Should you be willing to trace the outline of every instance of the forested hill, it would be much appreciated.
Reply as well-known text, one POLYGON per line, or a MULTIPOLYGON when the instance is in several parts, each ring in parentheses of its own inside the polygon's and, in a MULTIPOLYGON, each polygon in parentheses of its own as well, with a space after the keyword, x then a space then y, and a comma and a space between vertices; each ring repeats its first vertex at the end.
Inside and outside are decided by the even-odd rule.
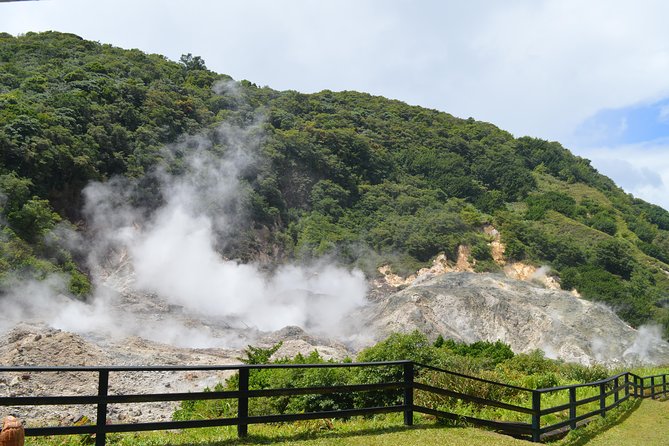
MULTIPOLYGON (((22 277, 44 277, 51 272, 64 271, 71 275, 70 291, 85 297, 91 290, 83 260, 51 241, 54 227, 67 222, 84 229, 82 189, 91 181, 101 181, 120 175, 141 180, 159 164, 178 171, 178 159, 163 157, 162 146, 180 141, 185 134, 201 134, 211 139, 215 150, 225 153, 225 142, 216 141, 214 129, 224 121, 242 127, 260 122, 263 137, 258 162, 245 171, 249 223, 238 230, 232 243, 222 244, 223 256, 248 261, 277 262, 330 255, 361 267, 371 276, 380 264, 390 262, 397 273, 413 271, 441 252, 454 260, 459 245, 468 245, 479 271, 497 271, 483 226, 491 224, 500 231, 508 258, 551 267, 565 289, 575 288, 586 298, 607 302, 634 326, 654 320, 669 329, 669 212, 631 196, 558 143, 527 137, 516 138, 493 125, 362 93, 325 91, 314 94, 275 91, 209 71, 201 58, 185 54, 177 64, 159 56, 87 41, 73 35, 49 32, 16 37, 0 33, 0 178, 1 202, 0 276, 5 287, 22 277)), ((147 179, 146 196, 137 199, 161 198, 147 179)))

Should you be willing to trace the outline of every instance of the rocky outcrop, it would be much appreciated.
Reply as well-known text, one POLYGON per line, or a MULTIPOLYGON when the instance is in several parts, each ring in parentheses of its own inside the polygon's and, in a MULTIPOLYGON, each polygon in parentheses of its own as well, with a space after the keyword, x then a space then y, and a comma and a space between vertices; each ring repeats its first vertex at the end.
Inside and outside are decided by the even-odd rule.
POLYGON ((584 364, 603 363, 609 365, 627 365, 642 362, 659 364, 669 362, 669 345, 650 331, 640 332, 630 327, 617 317, 613 311, 603 305, 577 298, 568 292, 541 287, 528 282, 513 280, 498 274, 449 273, 414 281, 411 286, 375 302, 362 310, 358 316, 372 329, 378 340, 393 332, 407 332, 417 329, 434 337, 440 334, 445 337, 467 342, 482 340, 506 342, 517 352, 528 352, 535 349, 545 350, 547 356, 584 364))
MULTIPOLYGON (((459 245, 457 259, 449 261, 445 254, 441 253, 432 260, 432 266, 428 268, 423 268, 405 278, 392 272, 391 265, 384 265, 377 269, 381 276, 375 282, 375 288, 403 288, 412 284, 417 281, 447 273, 458 272, 473 272, 476 262, 472 257, 470 247, 465 245, 459 245)), ((483 231, 491 240, 489 244, 492 258, 500 267, 505 276, 516 280, 531 281, 551 289, 561 289, 560 283, 555 276, 550 274, 550 268, 544 266, 540 267, 520 262, 507 261, 504 255, 505 246, 501 241, 500 233, 491 225, 485 225, 483 231)), ((573 294, 578 296, 578 291, 572 290, 573 294)))
POLYGON ((473 272, 473 264, 470 263, 471 251, 469 247, 461 244, 458 248, 458 255, 455 263, 449 262, 445 254, 441 253, 432 260, 432 266, 428 268, 422 268, 415 273, 410 275, 405 278, 393 273, 390 265, 384 265, 378 268, 381 277, 376 281, 376 287, 385 287, 400 288, 408 286, 418 280, 423 280, 426 278, 433 277, 452 272, 473 272))
MULTIPOLYGON (((154 342, 134 336, 115 341, 102 342, 95 338, 88 338, 72 333, 52 328, 44 324, 30 324, 22 323, 0 337, 0 364, 7 366, 79 366, 214 365, 239 364, 243 353, 241 349, 207 348, 197 349, 185 348, 154 342)), ((232 375, 234 371, 214 371, 115 372, 110 374, 110 391, 120 394, 182 392, 200 391, 206 387, 212 388, 232 375)), ((98 375, 93 372, 55 372, 51 373, 7 372, 0 375, 0 396, 42 396, 62 392, 72 395, 96 395, 98 375)), ((310 336, 298 327, 288 327, 255 340, 259 346, 270 346, 283 341, 280 351, 275 352, 275 359, 301 354, 306 356, 315 350, 325 359, 341 360, 350 354, 343 346, 326 339, 310 336)), ((16 409, 16 413, 29 423, 71 424, 82 417, 95 418, 95 406, 23 406, 16 409)), ((177 402, 116 405, 110 408, 109 419, 114 422, 166 421, 170 419, 178 404, 177 402)))
MULTIPOLYGON (((130 337, 118 342, 110 342, 101 346, 76 334, 51 328, 42 324, 22 324, 0 337, 0 363, 6 366, 84 366, 113 365, 118 366, 163 365, 214 365, 238 363, 239 351, 222 349, 188 349, 159 344, 135 337, 130 337)), ((123 394, 201 391, 206 386, 212 388, 219 382, 223 382, 231 375, 232 371, 186 372, 165 371, 161 372, 118 372, 110 374, 110 391, 123 394)), ((0 396, 40 396, 57 394, 61 392, 71 395, 95 395, 97 391, 97 372, 53 372, 49 373, 9 372, 0 375, 0 396)), ((17 414, 28 423, 70 424, 82 417, 95 418, 95 406, 22 406, 15 409, 17 414)), ((114 422, 158 421, 169 420, 178 403, 146 403, 110 407, 109 418, 114 422)))

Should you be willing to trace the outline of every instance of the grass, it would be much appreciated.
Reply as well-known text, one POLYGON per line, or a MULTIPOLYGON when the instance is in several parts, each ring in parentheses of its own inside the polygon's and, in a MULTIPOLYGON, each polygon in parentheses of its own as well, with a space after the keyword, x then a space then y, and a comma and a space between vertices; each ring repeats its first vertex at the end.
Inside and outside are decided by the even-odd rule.
MULTIPOLYGON (((431 418, 420 416, 415 416, 415 425, 411 427, 404 427, 401 413, 370 418, 355 418, 347 421, 337 420, 325 420, 269 425, 249 425, 249 436, 243 440, 236 437, 236 427, 192 429, 170 432, 155 432, 120 434, 109 434, 107 444, 111 446, 220 446, 274 444, 302 446, 351 445, 370 446, 401 445, 405 446, 433 444, 458 446, 483 445, 515 446, 528 444, 528 442, 474 427, 464 427, 442 424, 431 418)), ((90 437, 78 436, 64 436, 48 438, 26 438, 26 445, 63 446, 94 444, 90 437)))
POLYGON ((669 444, 666 433, 669 428, 669 414, 667 402, 646 399, 642 401, 631 401, 628 407, 634 410, 619 411, 604 419, 599 420, 584 428, 570 433, 568 437, 558 444, 563 446, 657 446, 669 444))
MULTIPOLYGON (((249 437, 238 440, 234 427, 194 429, 168 432, 151 432, 108 435, 107 444, 111 446, 222 446, 275 444, 301 446, 331 446, 343 444, 357 446, 383 446, 400 445, 404 446, 434 444, 453 446, 468 446, 487 445, 512 446, 529 445, 528 441, 516 439, 479 428, 440 423, 430 417, 415 415, 415 426, 403 427, 401 413, 370 418, 356 418, 349 420, 319 420, 293 423, 266 425, 253 425, 249 427, 249 437)), ((551 446, 614 446, 664 445, 668 443, 663 433, 669 428, 669 413, 666 402, 647 400, 634 400, 625 403, 604 418, 597 418, 589 425, 572 432, 562 440, 550 442, 551 446)), ((25 445, 64 446, 76 446, 93 444, 93 440, 85 435, 47 438, 28 438, 25 445)))

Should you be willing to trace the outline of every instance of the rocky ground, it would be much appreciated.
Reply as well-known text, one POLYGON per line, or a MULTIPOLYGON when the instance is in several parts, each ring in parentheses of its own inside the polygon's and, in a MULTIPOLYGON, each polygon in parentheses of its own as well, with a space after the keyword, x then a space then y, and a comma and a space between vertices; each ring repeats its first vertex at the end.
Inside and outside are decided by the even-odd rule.
MULTIPOLYGON (((79 335, 51 328, 45 325, 21 324, 3 336, 0 342, 0 361, 1 365, 24 366, 88 366, 103 365, 130 366, 163 365, 172 366, 195 365, 223 365, 240 363, 241 350, 216 348, 202 349, 179 348, 134 337, 127 338, 120 342, 106 343, 103 347, 79 335)), ((232 371, 165 371, 161 372, 111 372, 109 380, 109 394, 132 394, 200 391, 206 387, 212 388, 232 375, 232 371)), ((19 373, 0 373, 0 396, 93 395, 97 393, 97 372, 23 372, 19 373)), ((258 345, 271 345, 280 339, 284 340, 282 346, 275 356, 282 357, 308 353, 316 349, 326 358, 342 359, 348 352, 341 346, 318 345, 318 340, 307 335, 298 327, 289 327, 279 332, 260 339, 258 345)), ((37 406, 6 408, 6 412, 15 414, 30 425, 41 424, 70 424, 83 416, 95 419, 95 406, 37 406)), ((110 406, 108 416, 112 422, 162 421, 170 419, 178 403, 143 403, 139 404, 110 406)))
MULTIPOLYGON (((268 347, 283 342, 275 357, 292 357, 299 353, 306 355, 316 350, 326 359, 341 360, 395 331, 405 332, 418 329, 434 338, 438 335, 469 342, 482 340, 507 342, 518 353, 542 348, 548 356, 586 364, 629 365, 639 363, 669 363, 669 346, 652 329, 637 331, 628 326, 606 307, 581 299, 574 293, 560 290, 545 277, 537 277, 537 268, 514 264, 514 272, 522 271, 528 282, 498 274, 473 274, 464 249, 457 262, 450 262, 443 256, 436 258, 433 266, 406 278, 393 275, 389 268, 381 268, 379 276, 370 285, 367 304, 345 319, 340 335, 331 337, 315 336, 298 327, 287 327, 271 333, 263 333, 235 319, 218 319, 169 304, 157 296, 133 291, 128 273, 120 270, 108 275, 104 286, 109 289, 92 306, 69 302, 63 295, 55 308, 70 308, 74 312, 60 325, 46 323, 26 312, 22 323, 8 328, 0 337, 0 364, 7 366, 70 366, 222 365, 239 363, 247 345, 268 347), (61 325, 77 318, 91 320, 89 324, 61 325)), ((232 372, 169 371, 165 372, 113 372, 110 376, 110 394, 132 394, 201 391, 227 379, 232 372)), ((94 395, 97 391, 97 374, 81 372, 1 372, 0 377, 0 396, 53 395, 94 395)), ((95 419, 95 408, 91 406, 53 407, 7 407, 7 413, 14 413, 32 425, 70 424, 83 416, 95 419)), ((112 423, 169 420, 178 403, 109 406, 109 418, 112 423)), ((13 304, 4 297, 6 309, 13 304)))
POLYGON ((405 332, 417 329, 434 338, 440 334, 444 337, 467 342, 500 340, 509 344, 515 352, 528 352, 538 348, 545 351, 547 356, 588 365, 598 363, 610 366, 628 366, 640 364, 669 364, 669 345, 662 340, 658 331, 651 329, 635 330, 622 321, 608 307, 579 298, 570 292, 545 287, 530 282, 511 279, 500 274, 479 274, 464 272, 454 272, 446 274, 422 276, 386 299, 379 299, 361 310, 357 317, 367 321, 379 340, 393 332, 405 332))

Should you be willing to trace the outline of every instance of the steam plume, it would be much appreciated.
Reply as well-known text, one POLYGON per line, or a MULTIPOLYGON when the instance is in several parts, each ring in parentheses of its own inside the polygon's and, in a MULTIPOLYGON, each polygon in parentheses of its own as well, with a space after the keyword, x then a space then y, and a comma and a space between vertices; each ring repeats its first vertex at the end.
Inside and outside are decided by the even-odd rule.
POLYGON ((63 278, 55 277, 43 283, 28 283, 13 297, 18 300, 27 294, 29 303, 4 320, 8 322, 33 318, 42 319, 55 327, 81 333, 104 333, 120 335, 136 335, 179 345, 196 346, 235 346, 245 341, 226 339, 212 339, 206 329, 194 328, 175 320, 140 320, 124 310, 114 289, 126 295, 141 293, 143 300, 155 296, 187 311, 210 319, 217 318, 225 326, 253 327, 262 330, 276 330, 288 325, 297 325, 313 332, 341 336, 347 334, 343 322, 345 315, 365 302, 366 283, 360 270, 351 271, 324 261, 307 266, 284 265, 269 275, 260 265, 225 259, 220 253, 247 222, 247 206, 250 188, 242 179, 260 158, 259 149, 263 136, 260 122, 244 127, 223 124, 209 137, 193 136, 163 149, 163 166, 140 180, 116 178, 104 183, 91 183, 84 190, 88 232, 83 236, 66 232, 56 238, 86 254, 97 292, 90 306, 66 298, 63 278))

